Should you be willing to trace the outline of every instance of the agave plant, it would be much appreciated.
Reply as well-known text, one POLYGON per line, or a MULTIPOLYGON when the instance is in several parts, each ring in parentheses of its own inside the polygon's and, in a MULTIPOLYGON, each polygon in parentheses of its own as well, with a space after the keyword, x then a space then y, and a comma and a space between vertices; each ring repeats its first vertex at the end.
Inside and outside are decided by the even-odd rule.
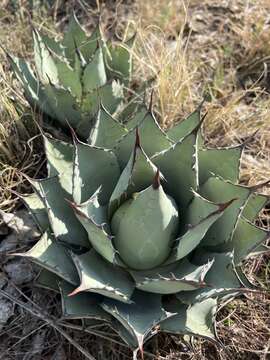
POLYGON ((73 132, 73 145, 44 135, 49 177, 41 180, 29 179, 36 193, 23 198, 44 234, 34 247, 24 254, 18 254, 38 264, 43 268, 37 280, 40 285, 60 291, 62 297, 63 319, 82 319, 86 330, 93 320, 109 323, 135 351, 142 350, 144 342, 159 331, 200 336, 211 340, 215 339, 214 323, 217 300, 233 297, 251 287, 240 268, 241 262, 249 256, 264 250, 262 243, 270 233, 254 225, 254 219, 267 200, 266 196, 257 193, 261 185, 248 187, 238 184, 240 158, 244 145, 227 148, 210 149, 205 147, 201 133, 200 107, 184 120, 165 133, 159 126, 152 112, 141 104, 127 127, 117 122, 102 106, 87 144, 79 141, 73 132))
POLYGON ((124 88, 129 82, 132 66, 129 48, 133 45, 134 36, 125 43, 121 42, 115 43, 105 41, 99 25, 89 37, 79 23, 75 15, 73 15, 62 41, 58 42, 44 34, 40 33, 37 29, 33 29, 35 73, 25 60, 7 55, 13 70, 24 88, 25 96, 33 107, 41 110, 46 114, 55 119, 65 128, 69 123, 83 139, 87 139, 91 125, 91 121, 98 111, 99 103, 102 102, 108 111, 112 114, 116 112, 123 100, 124 88))

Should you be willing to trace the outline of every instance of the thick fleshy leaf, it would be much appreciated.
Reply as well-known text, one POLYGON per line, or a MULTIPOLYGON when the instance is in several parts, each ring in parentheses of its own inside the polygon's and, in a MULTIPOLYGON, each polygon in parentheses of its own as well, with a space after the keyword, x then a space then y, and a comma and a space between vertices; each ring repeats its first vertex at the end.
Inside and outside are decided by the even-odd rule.
POLYGON ((79 277, 73 262, 68 252, 65 247, 54 240, 50 234, 46 231, 41 238, 30 250, 25 253, 17 253, 13 255, 15 255, 27 258, 36 263, 42 267, 54 273, 63 279, 69 282, 74 285, 77 285, 79 282, 79 277))
POLYGON ((73 259, 80 275, 81 283, 69 296, 76 296, 79 292, 86 291, 97 293, 116 300, 127 303, 131 303, 130 299, 135 287, 133 282, 128 273, 122 269, 111 264, 105 260, 92 249, 88 252, 81 255, 74 255, 73 259))
POLYGON ((253 193, 249 198, 243 209, 242 216, 248 220, 251 221, 255 220, 259 213, 270 199, 269 196, 255 193, 253 193))
POLYGON ((233 260, 233 253, 208 253, 204 251, 199 250, 196 254, 195 259, 199 265, 203 264, 207 261, 214 261, 211 268, 208 272, 205 277, 205 282, 208 286, 204 288, 193 291, 187 292, 180 292, 176 295, 179 300, 185 303, 190 304, 194 303, 198 301, 202 301, 210 297, 215 298, 223 296, 227 294, 235 294, 245 287, 243 283, 240 281, 239 276, 234 267, 233 260))
POLYGON ((47 48, 48 48, 54 52, 57 55, 61 57, 65 57, 64 48, 60 42, 58 42, 53 38, 45 34, 42 34, 42 39, 47 48))
MULTIPOLYGON (((148 111, 138 126, 138 129, 141 136, 141 144, 146 153, 149 157, 166 149, 170 147, 171 143, 164 132, 161 129, 157 122, 152 113, 148 111)), ((128 161, 133 150, 133 144, 134 144, 136 128, 132 128, 125 136, 124 135, 116 145, 114 150, 118 158, 121 169, 125 167, 128 161)))
POLYGON ((62 318, 67 319, 94 319, 98 320, 109 321, 110 317, 99 305, 103 298, 97 294, 86 292, 77 294, 76 296, 68 296, 74 288, 72 285, 62 281, 59 284, 61 294, 62 304, 62 318))
POLYGON ((211 177, 202 185, 200 189, 200 193, 206 198, 216 203, 223 203, 235 199, 231 205, 225 209, 223 216, 218 219, 211 227, 206 236, 201 244, 211 246, 217 246, 218 244, 227 242, 231 240, 236 225, 242 209, 248 199, 252 190, 243 186, 233 184, 218 177, 211 177))
POLYGON ((177 207, 173 199, 166 195, 159 183, 155 184, 136 194, 133 199, 128 200, 115 212, 111 222, 112 231, 115 236, 114 243, 118 251, 121 258, 130 268, 139 270, 150 269, 160 265, 166 260, 171 250, 170 246, 178 231, 179 220, 177 207))
MULTIPOLYGON (((130 348, 134 350, 138 348, 136 337, 127 330, 118 320, 114 319, 114 321, 112 321, 112 327, 117 333, 120 337, 129 347, 130 348)), ((136 357, 135 358, 136 360, 136 357)))
POLYGON ((243 144, 235 147, 219 149, 202 149, 198 151, 199 178, 200 184, 203 184, 213 173, 222 177, 235 183, 238 182, 239 177, 240 165, 240 161, 243 148, 243 144))
POLYGON ((250 253, 251 253, 268 238, 270 237, 270 232, 258 227, 257 226, 242 218, 240 218, 238 222, 231 241, 223 246, 222 244, 218 247, 217 251, 233 251, 234 255, 234 263, 237 265, 243 260, 248 257, 250 253))
POLYGON ((65 49, 65 53, 67 58, 68 58, 72 61, 74 59, 75 51, 77 47, 81 50, 81 46, 87 41, 87 37, 84 31, 80 25, 77 18, 75 14, 73 13, 70 19, 67 31, 65 32, 63 41, 63 45, 65 49))
MULTIPOLYGON (((117 81, 113 80, 113 81, 109 82, 102 86, 88 93, 83 96, 81 106, 83 113, 88 114, 92 116, 96 115, 99 109, 100 104, 101 102, 110 114, 113 114, 122 100, 123 98, 123 85, 117 81)), ((84 123, 87 120, 89 124, 89 116, 82 124, 79 125, 79 129, 84 137, 84 138, 88 138, 90 129, 88 124, 88 129, 84 129, 86 125, 84 123)))
POLYGON ((157 171, 156 166, 150 161, 140 144, 139 135, 137 132, 136 137, 136 141, 133 152, 126 166, 122 172, 120 177, 114 190, 111 196, 109 204, 109 212, 110 216, 114 213, 117 208, 126 200, 130 198, 133 193, 141 191, 147 187, 152 184, 155 175, 157 171))
POLYGON ((201 113, 200 115, 201 109, 201 105, 199 105, 199 107, 192 113, 186 118, 177 124, 175 125, 167 131, 167 134, 170 139, 177 143, 178 142, 189 134, 194 130, 195 130, 200 123, 201 119, 201 113))
POLYGON ((105 66, 103 56, 103 52, 101 47, 98 47, 90 63, 87 64, 84 70, 82 78, 83 88, 84 86, 84 92, 89 92, 102 86, 106 84, 107 80, 105 66))
POLYGON ((44 204, 40 198, 36 193, 31 194, 23 196, 21 194, 20 196, 26 205, 34 219, 40 230, 43 232, 47 231, 50 227, 50 224, 47 212, 47 210, 44 204))
POLYGON ((43 268, 35 279, 33 285, 39 287, 43 288, 57 292, 59 292, 59 287, 58 285, 61 280, 62 280, 61 277, 60 277, 54 273, 43 268))
POLYGON ((67 58, 72 62, 74 59, 75 54, 77 50, 81 53, 85 61, 89 61, 93 55, 98 46, 98 42, 101 41, 101 35, 99 26, 98 25, 89 38, 79 23, 77 18, 73 12, 67 31, 65 33, 63 41, 63 45, 65 48, 65 53, 67 58))
POLYGON ((84 247, 89 248, 89 243, 86 232, 66 200, 69 198, 69 194, 61 187, 57 176, 41 180, 29 180, 34 187, 46 206, 50 223, 56 238, 62 242, 77 247, 84 247))
POLYGON ((67 63, 57 58, 54 60, 56 64, 58 72, 59 84, 65 88, 70 90, 71 94, 79 101, 81 100, 82 94, 82 86, 81 82, 82 70, 81 66, 80 61, 77 55, 76 55, 75 59, 74 68, 73 68, 67 63))
POLYGON ((46 156, 47 162, 48 176, 51 177, 59 175, 59 180, 60 184, 63 188, 66 191, 70 194, 72 194, 72 187, 73 165, 73 161, 74 147, 70 144, 60 140, 45 136, 43 136, 46 156))
POLYGON ((110 72, 112 72, 111 76, 113 76, 117 75, 122 79, 128 81, 130 80, 131 70, 132 72, 132 66, 131 55, 129 48, 133 46, 133 44, 135 37, 134 37, 127 43, 129 44, 112 44, 108 47, 108 51, 107 53, 108 55, 106 59, 107 66, 110 72))
MULTIPOLYGON (((133 302, 132 304, 126 304, 115 301, 109 299, 105 299, 101 306, 106 311, 118 320, 137 341, 137 346, 142 350, 144 342, 154 328, 164 320, 172 316, 173 314, 165 311, 162 307, 161 296, 156 294, 146 293, 137 290, 132 298, 133 302)), ((130 345, 134 347, 134 343, 130 345)))
POLYGON ((98 113, 96 119, 95 123, 91 130, 90 135, 88 139, 88 143, 93 146, 104 147, 102 148, 112 149, 117 141, 124 135, 129 131, 121 124, 111 116, 107 110, 101 105, 98 113))
POLYGON ((140 104, 134 103, 133 105, 132 101, 123 111, 119 116, 119 117, 123 123, 124 123, 128 130, 132 130, 141 124, 141 123, 147 115, 150 112, 144 104, 140 104))
POLYGON ((79 105, 69 90, 61 87, 56 86, 51 83, 44 85, 44 91, 46 99, 42 105, 43 111, 47 113, 54 118, 56 118, 64 128, 68 128, 68 122, 73 128, 77 127, 81 120, 81 114, 79 111, 79 105), (50 113, 47 110, 47 106, 49 106, 50 113))
POLYGON ((166 182, 164 185, 166 191, 172 196, 179 206, 180 210, 185 210, 193 195, 191 188, 196 190, 198 185, 197 156, 196 133, 191 133, 181 141, 173 145, 167 150, 162 152, 151 158, 151 159, 161 171, 166 178, 166 182))
POLYGON ((92 146, 81 142, 75 138, 75 157, 74 164, 73 187, 73 197, 76 203, 80 203, 89 199, 93 194, 100 185, 102 189, 100 196, 100 203, 105 205, 108 201, 120 175, 120 171, 117 159, 113 152, 105 149, 92 146))
MULTIPOLYGON (((28 63, 24 60, 7 54, 8 59, 15 74, 23 86, 25 94, 29 103, 33 106, 39 106, 44 112, 44 104, 46 100, 45 94, 43 88, 42 89, 28 63)), ((48 104, 46 111, 49 115, 54 115, 48 104)))
POLYGON ((71 67, 65 58, 61 57, 56 54, 47 46, 45 37, 35 29, 33 33, 34 42, 34 46, 35 62, 37 70, 39 77, 44 84, 48 84, 50 83, 54 85, 62 86, 65 88, 70 90, 71 94, 79 100, 80 100, 82 95, 81 76, 81 68, 77 54, 75 59, 74 68, 71 67))
POLYGON ((136 283, 136 288, 137 288, 143 291, 161 294, 173 294, 182 291, 189 291, 206 286, 204 281, 204 277, 211 267, 212 263, 210 262, 204 265, 200 266, 193 265, 186 259, 174 263, 160 268, 156 268, 152 270, 144 271, 132 271, 130 272, 136 283))
POLYGON ((194 197, 186 212, 184 216, 184 223, 188 227, 182 235, 176 239, 175 244, 174 250, 171 254, 167 262, 170 263, 183 258, 192 252, 200 243, 211 226, 222 216, 224 212, 232 203, 232 201, 222 204, 215 204, 209 201, 202 197, 198 194, 194 192, 194 197))
POLYGON ((42 39, 42 35, 35 29, 33 30, 34 50, 34 56, 36 69, 39 77, 43 83, 47 83, 52 82, 54 85, 59 84, 58 71, 57 66, 52 56, 51 52, 42 39))
POLYGON ((91 244, 98 253, 107 260, 112 263, 117 263, 117 256, 116 251, 113 246, 112 238, 108 224, 107 217, 107 208, 99 204, 98 197, 99 192, 98 191, 87 201, 79 205, 69 202, 74 211, 77 217, 87 232, 89 240, 91 244))
POLYGON ((75 58, 74 68, 68 63, 65 57, 57 55, 47 44, 47 38, 36 30, 35 29, 33 33, 34 43, 34 47, 35 61, 38 74, 43 83, 51 83, 55 85, 63 86, 64 88, 69 89, 72 95, 80 100, 82 95, 81 75, 81 71, 82 71, 79 59, 76 53, 75 58))
POLYGON ((176 312, 177 314, 169 319, 161 322, 160 327, 161 331, 178 334, 188 334, 192 335, 199 336, 211 339, 215 339, 215 332, 214 327, 215 315, 217 307, 217 299, 207 299, 201 302, 197 302, 189 306, 185 305, 180 302, 175 301, 168 306, 169 311, 176 312))

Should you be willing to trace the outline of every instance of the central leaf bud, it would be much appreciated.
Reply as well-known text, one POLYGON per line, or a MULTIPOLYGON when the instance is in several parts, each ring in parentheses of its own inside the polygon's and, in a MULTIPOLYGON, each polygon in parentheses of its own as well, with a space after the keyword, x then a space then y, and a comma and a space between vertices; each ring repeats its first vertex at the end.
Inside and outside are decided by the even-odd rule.
POLYGON ((152 269, 163 264, 168 257, 171 251, 171 245, 177 234, 179 225, 179 216, 177 206, 174 200, 164 192, 159 182, 158 173, 153 185, 138 193, 134 194, 132 198, 123 203, 115 213, 111 221, 112 231, 115 236, 114 242, 115 246, 126 265, 133 269, 140 270, 152 269))

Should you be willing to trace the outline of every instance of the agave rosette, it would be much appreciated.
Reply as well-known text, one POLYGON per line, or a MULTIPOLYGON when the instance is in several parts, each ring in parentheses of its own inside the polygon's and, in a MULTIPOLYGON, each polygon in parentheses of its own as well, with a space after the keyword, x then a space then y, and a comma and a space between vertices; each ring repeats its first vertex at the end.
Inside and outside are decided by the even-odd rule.
POLYGON ((100 101, 112 115, 118 110, 122 103, 124 95, 124 87, 128 85, 130 78, 132 67, 131 54, 129 50, 132 46, 134 37, 126 42, 117 42, 105 41, 99 24, 90 36, 82 29, 74 13, 62 41, 57 41, 33 28, 35 72, 32 69, 28 62, 23 59, 7 54, 9 60, 13 70, 23 87, 27 99, 31 105, 56 120, 64 128, 68 127, 68 122, 81 137, 89 133, 94 115, 97 113, 100 101))
POLYGON ((87 143, 81 142, 73 134, 74 144, 66 143, 44 135, 48 167, 48 178, 40 180, 30 179, 36 193, 23 198, 44 234, 32 249, 21 255, 44 267, 37 281, 44 286, 58 290, 62 293, 63 319, 81 319, 87 325, 91 320, 108 322, 133 349, 142 348, 144 342, 159 331, 200 336, 209 339, 215 339, 214 318, 218 299, 233 297, 250 286, 239 266, 244 259, 254 253, 264 251, 263 242, 269 234, 254 224, 257 214, 267 201, 267 197, 258 193, 259 187, 246 187, 238 183, 240 158, 243 150, 243 145, 227 148, 209 149, 204 146, 200 130, 201 125, 200 108, 165 133, 159 126, 151 111, 140 104, 127 127, 116 121, 102 106, 87 143))

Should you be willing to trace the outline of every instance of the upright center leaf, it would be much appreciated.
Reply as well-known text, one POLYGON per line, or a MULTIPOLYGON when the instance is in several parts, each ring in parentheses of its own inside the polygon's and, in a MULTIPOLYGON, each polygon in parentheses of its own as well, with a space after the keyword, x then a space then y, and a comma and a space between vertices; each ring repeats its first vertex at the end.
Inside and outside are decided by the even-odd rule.
POLYGON ((150 269, 160 265, 166 260, 170 253, 171 249, 171 242, 175 239, 178 229, 179 223, 177 206, 174 200, 165 193, 159 181, 159 171, 157 174, 152 185, 144 190, 133 195, 133 198, 125 202, 115 213, 112 219, 112 231, 115 236, 115 246, 124 262, 132 269, 143 270, 150 269))

